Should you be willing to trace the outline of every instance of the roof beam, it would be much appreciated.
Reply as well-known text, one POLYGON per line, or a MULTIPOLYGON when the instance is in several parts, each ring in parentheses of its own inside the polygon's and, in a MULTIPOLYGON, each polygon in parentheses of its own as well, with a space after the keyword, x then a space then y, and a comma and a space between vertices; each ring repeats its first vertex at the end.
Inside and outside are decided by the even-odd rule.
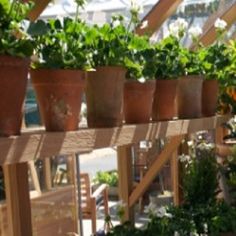
MULTIPOLYGON (((227 28, 228 30, 231 26, 236 20, 236 2, 234 3, 228 7, 226 9, 223 13, 219 14, 218 17, 227 22, 227 28)), ((210 22, 212 23, 207 27, 205 26, 204 28, 206 29, 202 35, 200 39, 200 43, 201 42, 206 46, 212 43, 216 40, 216 35, 217 37, 216 31, 214 26, 214 22, 210 22)))
POLYGON ((47 6, 51 0, 34 0, 35 4, 32 10, 29 12, 28 17, 30 21, 35 21, 40 15, 47 6))
POLYGON ((176 10, 179 5, 183 0, 159 0, 158 2, 147 15, 143 18, 142 22, 147 21, 148 21, 148 25, 146 28, 142 29, 140 28, 141 24, 136 28, 136 33, 140 35, 143 35, 147 33, 150 34, 152 34, 160 28, 166 19, 172 15, 176 10))

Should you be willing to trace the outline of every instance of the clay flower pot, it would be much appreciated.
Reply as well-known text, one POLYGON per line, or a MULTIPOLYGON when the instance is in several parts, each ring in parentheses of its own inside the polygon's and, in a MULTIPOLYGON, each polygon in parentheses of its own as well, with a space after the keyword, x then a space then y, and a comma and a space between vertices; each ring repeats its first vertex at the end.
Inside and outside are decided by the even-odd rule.
POLYGON ((218 93, 218 81, 216 80, 205 80, 203 81, 202 94, 202 115, 205 116, 214 116, 216 112, 217 107, 218 93))
POLYGON ((202 105, 202 86, 203 80, 201 76, 185 76, 178 79, 177 100, 178 117, 181 119, 188 119, 197 118, 201 117, 202 105))
POLYGON ((134 123, 147 123, 150 121, 152 110, 153 97, 155 89, 155 82, 154 80, 150 80, 143 83, 141 83, 137 81, 127 80, 124 85, 124 117, 125 123, 129 124, 134 123))
POLYGON ((73 131, 78 129, 82 95, 84 91, 85 83, 85 72, 78 70, 56 69, 31 69, 31 75, 32 83, 36 93, 37 100, 39 104, 40 113, 41 115, 47 131, 73 131))
POLYGON ((87 119, 88 127, 93 128, 122 126, 122 121, 123 89, 126 71, 123 67, 115 66, 104 66, 96 68, 96 71, 88 72, 87 79, 86 93, 87 109, 87 119))
POLYGON ((0 136, 19 135, 21 127, 23 114, 23 106, 25 94, 26 92, 28 71, 30 60, 17 57, 9 56, 0 56, 0 136))
POLYGON ((156 82, 156 88, 154 96, 154 100, 152 110, 152 120, 154 121, 167 120, 171 120, 175 117, 177 117, 176 97, 177 91, 178 80, 176 79, 157 79, 156 82))

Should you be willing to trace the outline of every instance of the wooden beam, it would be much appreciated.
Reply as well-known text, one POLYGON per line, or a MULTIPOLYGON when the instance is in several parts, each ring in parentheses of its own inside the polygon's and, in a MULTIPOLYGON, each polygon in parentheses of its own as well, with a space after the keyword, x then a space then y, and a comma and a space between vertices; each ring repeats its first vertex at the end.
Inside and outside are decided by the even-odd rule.
MULTIPOLYGON (((207 26, 203 27, 205 28, 205 30, 202 35, 200 39, 200 42, 204 45, 206 46, 212 43, 216 40, 216 35, 217 37, 216 31, 214 26, 214 22, 211 22, 211 24, 207 26)), ((218 14, 218 17, 227 22, 227 28, 228 30, 231 26, 236 20, 236 2, 226 8, 224 12, 220 14, 218 14)))
POLYGON ((16 164, 3 166, 6 194, 7 212, 8 216, 8 220, 9 236, 32 236, 31 208, 29 192, 28 177, 28 163, 19 163, 21 164, 16 164))
POLYGON ((28 17, 30 21, 35 21, 40 15, 47 6, 51 1, 52 0, 34 0, 35 4, 32 10, 29 12, 28 17))
POLYGON ((140 26, 136 29, 136 33, 140 35, 149 34, 151 35, 152 34, 160 28, 167 18, 171 16, 176 10, 179 5, 183 0, 159 0, 158 2, 152 9, 144 18, 141 22, 148 21, 148 27, 144 28, 145 29, 140 28, 140 26))
POLYGON ((171 154, 177 149, 181 142, 184 136, 183 135, 179 135, 171 138, 162 151, 153 163, 149 170, 146 173, 144 177, 131 194, 129 198, 129 207, 132 207, 136 202, 144 193, 150 184, 167 161, 171 158, 171 154))
POLYGON ((126 206, 125 209, 125 213, 123 221, 129 221, 134 222, 134 210, 131 206, 130 208, 129 200, 129 196, 132 190, 133 181, 132 168, 132 145, 126 145, 122 146, 119 146, 117 149, 118 175, 119 179, 118 183, 119 185, 119 197, 126 206))
POLYGON ((161 138, 170 137, 183 134, 194 133, 198 131, 205 130, 214 129, 224 122, 228 121, 231 115, 224 115, 222 116, 217 116, 188 120, 184 120, 166 121, 153 123, 132 125, 125 125, 121 127, 98 129, 80 129, 79 131, 65 132, 45 132, 43 129, 39 130, 34 129, 32 130, 28 129, 19 136, 14 136, 6 138, 0 138, 0 165, 7 164, 11 164, 21 162, 26 162, 40 158, 45 158, 49 156, 64 155, 69 155, 75 153, 79 153, 79 154, 92 151, 94 149, 106 147, 120 146, 139 142, 141 140, 155 140, 161 138))

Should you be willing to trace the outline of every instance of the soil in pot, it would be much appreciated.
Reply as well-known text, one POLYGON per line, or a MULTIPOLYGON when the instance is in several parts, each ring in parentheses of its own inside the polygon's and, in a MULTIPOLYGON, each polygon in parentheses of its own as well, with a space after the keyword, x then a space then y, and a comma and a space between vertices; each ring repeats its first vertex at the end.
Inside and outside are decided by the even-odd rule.
POLYGON ((79 120, 81 105, 82 95, 84 91, 85 83, 85 75, 83 71, 77 70, 68 70, 60 69, 56 70, 50 69, 38 69, 34 70, 31 70, 31 75, 32 83, 34 87, 39 105, 40 112, 47 131, 73 131, 78 129, 79 120))
POLYGON ((96 68, 96 71, 89 72, 87 78, 86 94, 87 110, 87 119, 88 127, 93 128, 122 126, 123 111, 122 113, 123 105, 123 88, 125 77, 126 71, 123 67, 115 66, 105 66, 96 68))
POLYGON ((177 103, 178 117, 181 119, 187 119, 198 118, 202 116, 202 86, 203 80, 201 76, 185 76, 178 79, 177 99, 177 103))
POLYGON ((152 110, 152 119, 153 121, 166 120, 170 120, 176 117, 177 117, 176 97, 177 91, 178 80, 174 79, 169 79, 165 80, 161 79, 157 79, 156 82, 156 88, 154 96, 154 100, 152 110))
POLYGON ((132 81, 127 80, 129 81, 125 81, 124 88, 124 117, 125 123, 129 124, 136 123, 148 123, 150 120, 152 109, 153 97, 155 89, 155 82, 154 80, 150 80, 143 83, 141 83, 137 81, 132 81))
POLYGON ((27 79, 28 71, 30 60, 17 57, 9 56, 0 56, 0 136, 19 135, 21 127, 23 114, 23 105, 26 91, 27 83, 27 79))
POLYGON ((218 81, 216 80, 205 80, 203 81, 202 94, 202 115, 205 116, 214 116, 216 112, 217 107, 218 93, 218 81))

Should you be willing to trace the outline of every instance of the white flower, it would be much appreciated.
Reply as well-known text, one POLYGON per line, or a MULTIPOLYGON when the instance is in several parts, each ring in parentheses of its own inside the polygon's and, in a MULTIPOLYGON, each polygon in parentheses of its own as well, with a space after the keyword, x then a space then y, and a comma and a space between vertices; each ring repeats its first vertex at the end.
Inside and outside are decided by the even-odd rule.
POLYGON ((117 20, 117 19, 112 22, 113 27, 116 27, 120 25, 121 24, 120 20, 117 20))
POLYGON ((143 5, 138 3, 137 0, 131 0, 131 10, 133 10, 134 11, 142 14, 144 12, 143 5))
POLYGON ((187 144, 189 147, 193 146, 194 142, 191 140, 187 142, 187 144))
POLYGON ((169 27, 169 33, 174 36, 178 36, 179 32, 179 30, 178 26, 176 26, 175 22, 174 22, 170 24, 169 27))
POLYGON ((176 230, 174 233, 174 236, 180 236, 180 235, 176 230))
POLYGON ((148 27, 148 21, 146 20, 144 21, 143 21, 140 27, 140 29, 143 29, 148 27))
POLYGON ((144 77, 139 78, 138 80, 140 83, 144 83, 146 81, 144 77))
POLYGON ((167 217, 168 218, 172 218, 173 217, 172 214, 168 213, 167 214, 166 207, 161 207, 157 209, 156 216, 160 218, 167 217))
POLYGON ((174 36, 178 37, 182 37, 188 26, 188 22, 182 18, 177 18, 177 20, 176 20, 169 25, 169 30, 171 35, 172 34, 174 36))
POLYGON ((218 17, 214 24, 215 28, 219 30, 225 30, 225 29, 227 26, 227 22, 219 18, 218 17))
POLYGON ((188 31, 192 38, 196 38, 200 36, 202 33, 203 32, 201 27, 199 26, 194 26, 196 27, 192 27, 188 30, 190 31, 188 31))
POLYGON ((190 162, 191 159, 189 155, 188 155, 183 154, 179 156, 179 158, 180 162, 190 162))

